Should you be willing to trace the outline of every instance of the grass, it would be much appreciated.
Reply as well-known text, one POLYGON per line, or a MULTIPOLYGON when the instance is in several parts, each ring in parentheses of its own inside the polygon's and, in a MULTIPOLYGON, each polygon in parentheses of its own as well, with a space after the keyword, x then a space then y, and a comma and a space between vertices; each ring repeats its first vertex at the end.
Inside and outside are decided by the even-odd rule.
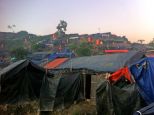
POLYGON ((56 111, 52 112, 39 112, 39 106, 38 102, 34 101, 35 102, 29 102, 31 103, 28 102, 23 104, 9 105, 8 104, 4 105, 0 105, 0 115, 96 115, 96 107, 94 102, 92 101, 83 101, 76 104, 74 104, 70 107, 63 110, 56 111))

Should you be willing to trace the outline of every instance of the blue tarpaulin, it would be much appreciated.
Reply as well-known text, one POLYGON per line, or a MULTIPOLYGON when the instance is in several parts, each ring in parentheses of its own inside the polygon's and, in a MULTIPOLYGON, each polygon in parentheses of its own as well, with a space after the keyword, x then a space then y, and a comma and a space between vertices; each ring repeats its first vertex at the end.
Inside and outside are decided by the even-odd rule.
POLYGON ((64 57, 71 58, 75 57, 75 54, 68 49, 63 50, 65 51, 53 53, 48 56, 48 60, 51 61, 57 58, 64 57))
POLYGON ((154 103, 151 104, 135 112, 133 115, 154 115, 154 103))
POLYGON ((154 102, 154 58, 143 58, 143 59, 134 64, 130 67, 130 70, 132 74, 133 75, 136 82, 138 86, 139 90, 140 93, 143 98, 146 102, 147 104, 151 104, 150 103, 154 102))

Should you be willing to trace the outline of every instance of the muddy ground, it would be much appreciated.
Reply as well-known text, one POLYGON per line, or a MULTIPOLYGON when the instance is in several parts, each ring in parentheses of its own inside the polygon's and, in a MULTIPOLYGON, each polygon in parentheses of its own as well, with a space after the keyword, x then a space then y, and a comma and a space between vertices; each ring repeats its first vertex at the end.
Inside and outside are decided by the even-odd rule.
POLYGON ((65 108, 67 109, 51 112, 40 112, 39 110, 39 106, 38 102, 34 102, 21 104, 11 105, 0 105, 0 115, 96 115, 96 106, 94 101, 84 101, 74 104, 68 108, 65 108))

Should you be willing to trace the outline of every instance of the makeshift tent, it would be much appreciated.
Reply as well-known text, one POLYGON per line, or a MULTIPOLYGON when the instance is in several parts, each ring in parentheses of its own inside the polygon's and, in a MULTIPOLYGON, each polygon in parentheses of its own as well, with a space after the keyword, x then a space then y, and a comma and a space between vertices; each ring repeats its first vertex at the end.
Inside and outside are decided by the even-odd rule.
MULTIPOLYGON (((125 74, 119 74, 118 79, 114 79, 115 81, 114 83, 112 78, 112 84, 107 80, 102 80, 102 81, 97 88, 96 93, 96 100, 97 114, 100 115, 132 115, 133 113, 144 105, 144 103, 138 92, 136 84, 132 83, 132 85, 126 78, 128 77, 124 76, 128 74, 129 73, 125 74)), ((122 71, 121 71, 122 73, 124 72, 122 71)), ((108 79, 111 80, 111 78, 108 79)), ((112 75, 111 76, 113 79, 112 75)))
POLYGON ((135 112, 133 115, 154 115, 154 103, 151 104, 135 112))
POLYGON ((79 101, 77 100, 83 99, 83 78, 80 73, 76 72, 67 72, 65 73, 55 73, 54 77, 52 76, 48 76, 44 77, 44 79, 42 85, 40 97, 40 110, 43 111, 52 111, 58 109, 64 109, 66 107, 70 106, 75 101, 79 101))
POLYGON ((58 67, 56 68, 59 69, 71 69, 69 68, 76 69, 85 69, 92 70, 96 72, 114 72, 121 68, 125 66, 130 65, 141 59, 144 55, 144 52, 131 51, 127 53, 111 54, 105 55, 89 56, 74 58, 71 59, 65 63, 64 63, 58 67))
POLYGON ((27 59, 31 60, 32 62, 38 65, 40 65, 46 63, 48 59, 49 53, 47 52, 36 52, 32 54, 27 56, 27 59))
POLYGON ((51 61, 57 58, 65 58, 63 57, 68 58, 74 58, 75 56, 75 54, 68 49, 63 50, 65 51, 53 53, 48 56, 48 60, 51 61))
POLYGON ((130 70, 132 74, 133 75, 137 85, 138 85, 138 88, 141 95, 148 104, 152 103, 153 101, 154 103, 154 58, 145 58, 137 62, 130 67, 130 70))
POLYGON ((42 80, 45 73, 45 71, 44 69, 39 67, 31 62, 27 60, 21 60, 7 67, 0 71, 0 104, 7 103, 11 103, 11 104, 15 103, 19 103, 24 101, 38 99, 40 95, 40 89, 42 84, 42 80))

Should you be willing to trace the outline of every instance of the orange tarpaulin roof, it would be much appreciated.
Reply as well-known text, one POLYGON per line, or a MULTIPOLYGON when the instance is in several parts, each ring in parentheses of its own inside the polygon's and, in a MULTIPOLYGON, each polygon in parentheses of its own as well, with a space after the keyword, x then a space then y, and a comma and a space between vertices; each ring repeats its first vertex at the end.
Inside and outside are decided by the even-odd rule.
POLYGON ((69 59, 67 58, 58 58, 48 63, 44 66, 44 68, 49 69, 53 69, 59 66, 63 63, 67 61, 69 59))

